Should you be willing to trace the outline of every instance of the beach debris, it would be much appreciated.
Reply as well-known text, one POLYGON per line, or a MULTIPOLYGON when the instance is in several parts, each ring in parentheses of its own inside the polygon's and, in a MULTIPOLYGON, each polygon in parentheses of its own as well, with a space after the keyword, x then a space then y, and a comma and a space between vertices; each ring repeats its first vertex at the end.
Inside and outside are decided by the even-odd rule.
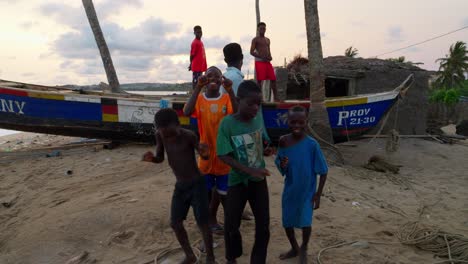
POLYGON ((15 195, 13 196, 11 196, 3 198, 0 200, 0 204, 2 204, 2 206, 6 208, 10 208, 15 204, 19 197, 15 195))
POLYGON ((135 232, 133 231, 119 231, 121 232, 117 232, 111 235, 108 241, 108 245, 111 245, 112 243, 123 244, 129 239, 132 238, 135 234, 135 232))
POLYGON ((81 254, 74 257, 67 261, 65 264, 89 264, 98 262, 95 260, 97 259, 90 259, 89 256, 89 252, 85 251, 84 250, 81 254))
POLYGON ((355 208, 359 208, 361 205, 359 202, 355 201, 352 202, 352 207, 355 208))
POLYGON ((468 136, 468 120, 462 120, 456 127, 456 134, 466 136, 468 136))
POLYGON ((352 244, 351 243, 351 247, 356 248, 366 249, 369 248, 369 243, 366 241, 358 241, 356 242, 352 244))
POLYGON ((109 143, 103 145, 103 148, 106 149, 111 150, 117 148, 119 145, 120 147, 120 142, 116 141, 113 141, 109 143))
POLYGON ((69 176, 73 174, 73 170, 66 170, 65 175, 69 176))
POLYGON ((57 157, 61 156, 61 152, 58 150, 54 150, 56 151, 53 151, 49 153, 46 154, 46 157, 57 157))
POLYGON ((363 167, 367 169, 372 170, 379 172, 384 172, 384 173, 388 171, 393 173, 394 174, 398 174, 399 172, 400 165, 394 165, 388 162, 382 157, 376 155, 372 156, 371 156, 367 164, 363 165, 363 167))

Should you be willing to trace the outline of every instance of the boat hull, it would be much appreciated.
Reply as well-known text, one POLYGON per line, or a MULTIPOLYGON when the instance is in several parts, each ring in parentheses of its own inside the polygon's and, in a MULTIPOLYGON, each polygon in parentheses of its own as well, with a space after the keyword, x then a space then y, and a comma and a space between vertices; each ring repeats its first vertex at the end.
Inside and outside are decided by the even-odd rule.
MULTIPOLYGON (((185 100, 178 98, 156 98, 126 95, 113 95, 96 93, 84 94, 62 88, 42 87, 16 83, 13 87, 0 83, 0 128, 32 132, 123 141, 154 142, 154 136, 153 119, 156 112, 161 109, 170 107, 177 111, 180 122, 184 127, 197 131, 197 123, 195 119, 183 116, 183 108, 185 100)), ((325 102, 335 142, 340 142, 360 136, 376 126, 399 98, 400 88, 392 91, 382 93, 330 99, 325 102)), ((291 101, 286 103, 264 103, 262 109, 266 129, 272 140, 276 143, 280 136, 288 133, 287 120, 287 110, 294 105, 301 105, 308 109, 310 102, 302 101, 291 101)))

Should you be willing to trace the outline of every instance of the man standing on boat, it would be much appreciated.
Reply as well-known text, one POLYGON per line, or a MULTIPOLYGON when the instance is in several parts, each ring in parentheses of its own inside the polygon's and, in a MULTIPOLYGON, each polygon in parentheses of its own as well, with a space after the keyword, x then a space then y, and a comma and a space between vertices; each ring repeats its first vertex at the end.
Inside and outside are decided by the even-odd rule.
POLYGON ((273 93, 274 99, 275 101, 279 101, 278 98, 276 84, 276 78, 275 73, 273 67, 271 63, 272 58, 270 48, 270 39, 265 36, 266 29, 266 25, 264 22, 260 22, 257 26, 258 35, 252 40, 250 51, 250 54, 255 57, 255 67, 257 82, 260 87, 262 87, 262 81, 269 80, 271 89, 273 93))
POLYGON ((203 42, 201 40, 202 34, 202 30, 201 26, 197 25, 194 28, 194 32, 195 38, 192 42, 191 46, 190 59, 190 65, 188 66, 188 70, 193 72, 192 77, 192 84, 193 90, 198 83, 198 79, 207 69, 207 65, 205 51, 203 42))

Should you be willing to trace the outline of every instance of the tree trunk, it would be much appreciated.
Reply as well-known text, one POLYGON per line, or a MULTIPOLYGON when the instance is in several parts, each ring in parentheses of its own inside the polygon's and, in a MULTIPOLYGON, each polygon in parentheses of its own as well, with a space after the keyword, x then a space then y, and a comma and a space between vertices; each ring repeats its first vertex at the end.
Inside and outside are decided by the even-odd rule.
MULTIPOLYGON (((258 25, 261 21, 260 12, 260 7, 259 0, 255 0, 256 16, 256 26, 255 24, 256 36, 260 35, 259 34, 258 31, 258 25)), ((254 78, 255 82, 257 80, 256 71, 254 68, 254 78)))
POLYGON ((95 9, 92 0, 82 0, 83 5, 95 38, 98 48, 100 52, 103 63, 107 77, 110 88, 111 86, 111 91, 117 93, 122 92, 120 86, 114 66, 112 60, 110 53, 101 29, 95 9))
POLYGON ((324 101, 325 97, 324 77, 323 68, 323 59, 318 12, 317 1, 319 0, 304 0, 306 28, 307 34, 308 54, 309 62, 310 96, 309 123, 312 129, 317 133, 320 138, 318 140, 322 140, 333 144, 333 139, 330 125, 324 101))
POLYGON ((257 31, 256 35, 258 36, 258 30, 257 26, 261 21, 260 15, 260 11, 259 0, 255 0, 256 14, 256 33, 257 31))

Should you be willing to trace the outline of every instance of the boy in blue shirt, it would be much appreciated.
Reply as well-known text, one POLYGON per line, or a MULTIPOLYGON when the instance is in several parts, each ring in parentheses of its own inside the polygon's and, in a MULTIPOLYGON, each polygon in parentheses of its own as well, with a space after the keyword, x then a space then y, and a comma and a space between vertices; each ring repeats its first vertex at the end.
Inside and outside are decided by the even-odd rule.
POLYGON ((310 137, 304 132, 307 124, 307 110, 301 106, 296 106, 288 111, 288 125, 291 129, 291 133, 281 137, 279 141, 279 148, 275 162, 282 175, 285 176, 284 188, 282 196, 282 219, 286 234, 291 245, 291 250, 280 255, 279 258, 283 260, 299 255, 300 259, 299 263, 307 263, 307 248, 311 233, 311 229, 313 210, 319 209, 320 199, 326 179, 328 170, 326 161, 316 140, 310 137), (301 228, 303 235, 302 243, 300 247, 295 237, 294 228, 301 228), (318 190, 316 185, 317 175, 320 175, 318 190))

